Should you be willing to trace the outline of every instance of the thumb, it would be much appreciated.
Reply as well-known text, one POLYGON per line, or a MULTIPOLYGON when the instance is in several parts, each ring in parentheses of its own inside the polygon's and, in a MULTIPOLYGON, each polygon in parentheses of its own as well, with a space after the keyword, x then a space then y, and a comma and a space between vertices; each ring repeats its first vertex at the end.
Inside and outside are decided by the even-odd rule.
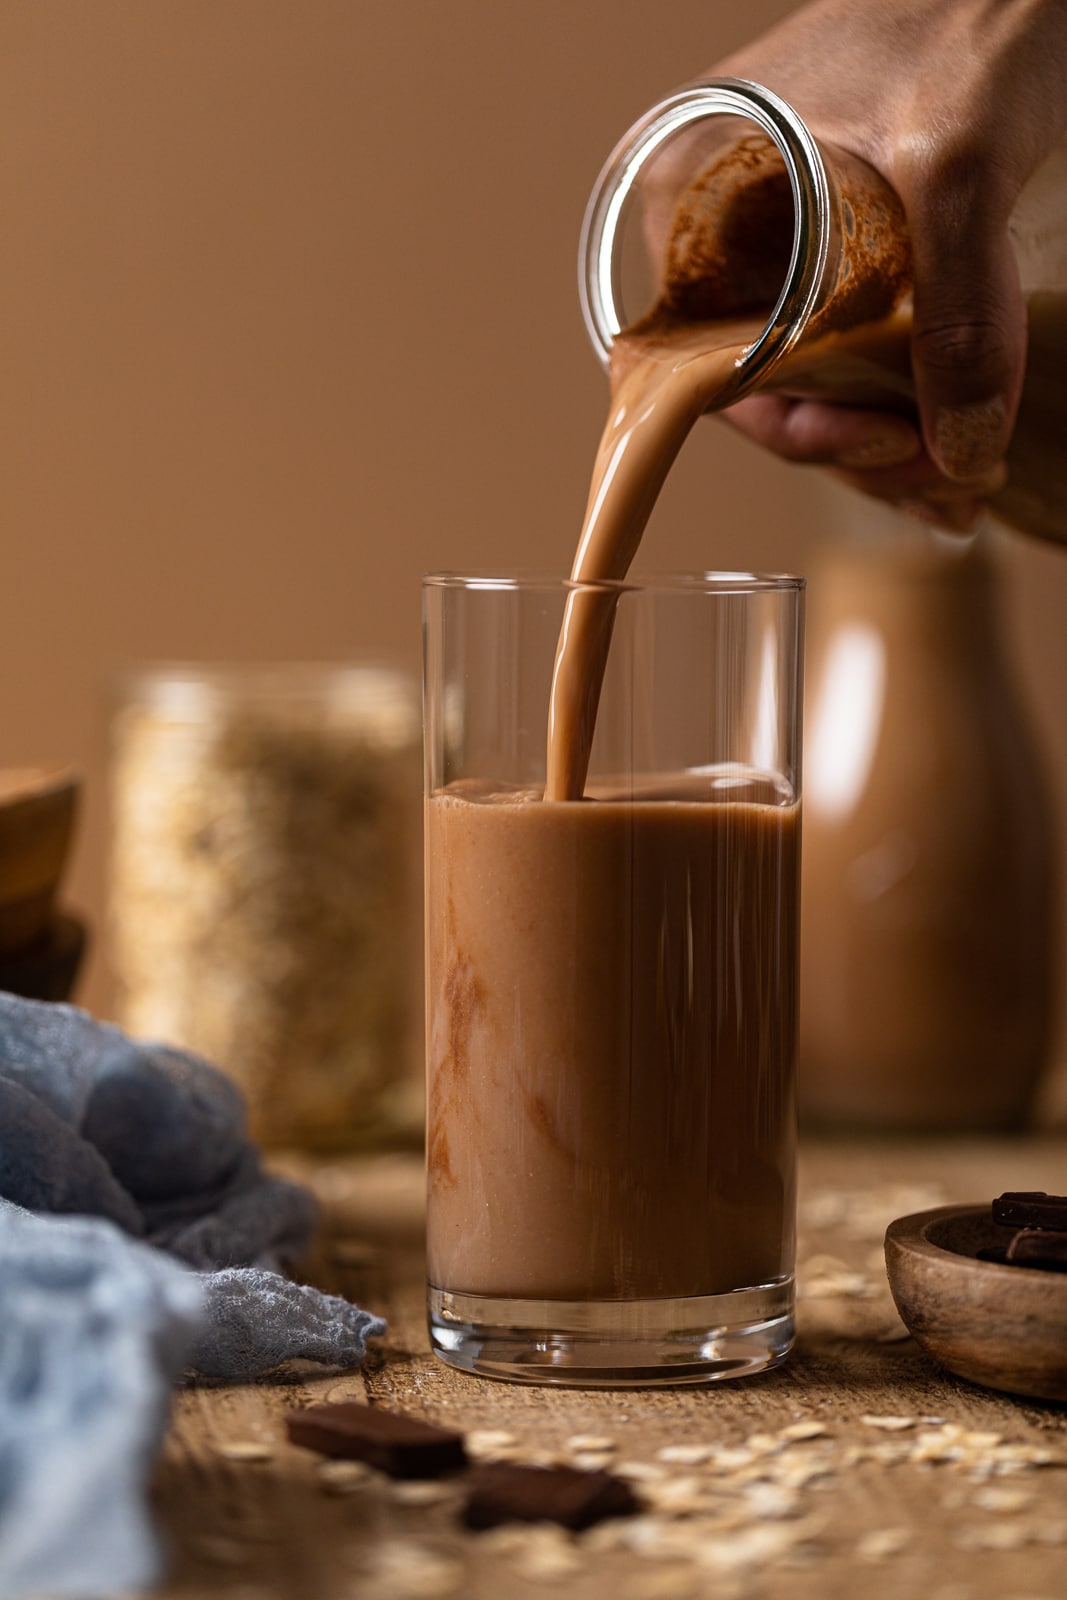
POLYGON ((964 217, 927 203, 910 211, 915 280, 912 356, 923 435, 932 459, 948 478, 962 482, 979 478, 1002 460, 1009 442, 1019 401, 1026 354, 1026 316, 1015 259, 1003 224, 991 229, 988 216, 972 205, 964 217))

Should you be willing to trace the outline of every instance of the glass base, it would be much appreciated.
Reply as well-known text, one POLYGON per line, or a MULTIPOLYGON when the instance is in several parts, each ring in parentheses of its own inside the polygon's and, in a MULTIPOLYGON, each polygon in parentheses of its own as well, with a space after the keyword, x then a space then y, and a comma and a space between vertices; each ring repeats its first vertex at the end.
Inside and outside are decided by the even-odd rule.
POLYGON ((428 1286, 429 1333, 433 1352, 448 1365, 481 1376, 531 1384, 602 1388, 708 1384, 773 1368, 785 1360, 794 1340, 794 1285, 792 1277, 774 1283, 718 1295, 669 1299, 574 1301, 481 1296, 451 1292, 428 1286))

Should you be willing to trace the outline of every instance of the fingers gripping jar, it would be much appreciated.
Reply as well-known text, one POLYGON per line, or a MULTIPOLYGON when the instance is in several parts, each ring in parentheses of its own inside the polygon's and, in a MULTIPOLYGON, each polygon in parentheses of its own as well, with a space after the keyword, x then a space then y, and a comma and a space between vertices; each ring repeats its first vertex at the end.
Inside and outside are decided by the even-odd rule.
MULTIPOLYGON (((723 407, 762 387, 915 414, 911 356, 911 263, 904 209, 890 186, 860 158, 815 138, 791 106, 765 87, 743 80, 717 77, 686 86, 657 104, 624 135, 599 176, 586 210, 579 252, 579 289, 584 319, 596 353, 606 366, 625 362, 628 342, 670 327, 749 315, 765 317, 763 328, 738 359, 735 384, 719 397, 723 407), (649 283, 647 237, 667 242, 649 283), (643 314, 636 322, 623 307, 640 296, 643 314)), ((1067 544, 1067 277, 1067 140, 1056 147, 1019 196, 1009 229, 1028 312, 1029 349, 1021 403, 1007 462, 1008 484, 990 501, 992 511, 1010 526, 1067 544)))

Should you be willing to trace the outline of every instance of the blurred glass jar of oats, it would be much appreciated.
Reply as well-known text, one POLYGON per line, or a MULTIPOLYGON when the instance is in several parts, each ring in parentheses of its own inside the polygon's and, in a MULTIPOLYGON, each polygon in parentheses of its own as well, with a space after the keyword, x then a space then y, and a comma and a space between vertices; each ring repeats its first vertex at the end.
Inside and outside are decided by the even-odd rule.
POLYGON ((114 726, 111 938, 120 1023, 136 1035, 175 1042, 200 1053, 230 1072, 248 1096, 252 1131, 266 1145, 338 1151, 415 1141, 421 1134, 421 1084, 415 1056, 421 1032, 421 809, 420 702, 416 679, 390 667, 355 664, 324 667, 159 666, 140 670, 126 681, 114 726))

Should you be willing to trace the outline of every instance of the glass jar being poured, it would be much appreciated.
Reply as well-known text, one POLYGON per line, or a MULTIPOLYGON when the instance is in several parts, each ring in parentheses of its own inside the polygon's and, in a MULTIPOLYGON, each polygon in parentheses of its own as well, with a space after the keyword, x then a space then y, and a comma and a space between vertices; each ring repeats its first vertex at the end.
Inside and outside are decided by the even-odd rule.
MULTIPOLYGON (((587 210, 581 245, 581 296, 589 334, 617 387, 628 367, 654 347, 684 359, 707 349, 709 327, 736 335, 735 370, 701 409, 721 409, 760 387, 916 415, 910 356, 911 300, 910 257, 903 208, 890 187, 863 161, 814 138, 792 108, 765 87, 724 77, 687 86, 655 106, 624 136, 601 173, 587 210), (654 230, 668 239, 654 306, 636 322, 622 307, 632 294, 632 263, 624 246, 633 214, 643 207, 654 230), (678 193, 664 197, 661 157, 681 139, 693 146, 684 164, 691 178, 678 193)), ((989 502, 996 515, 1019 530, 1067 543, 1067 459, 1061 445, 1067 423, 1067 144, 1060 144, 1023 190, 1009 230, 1029 314, 1029 347, 1022 402, 1007 462, 1008 480, 989 502)))

